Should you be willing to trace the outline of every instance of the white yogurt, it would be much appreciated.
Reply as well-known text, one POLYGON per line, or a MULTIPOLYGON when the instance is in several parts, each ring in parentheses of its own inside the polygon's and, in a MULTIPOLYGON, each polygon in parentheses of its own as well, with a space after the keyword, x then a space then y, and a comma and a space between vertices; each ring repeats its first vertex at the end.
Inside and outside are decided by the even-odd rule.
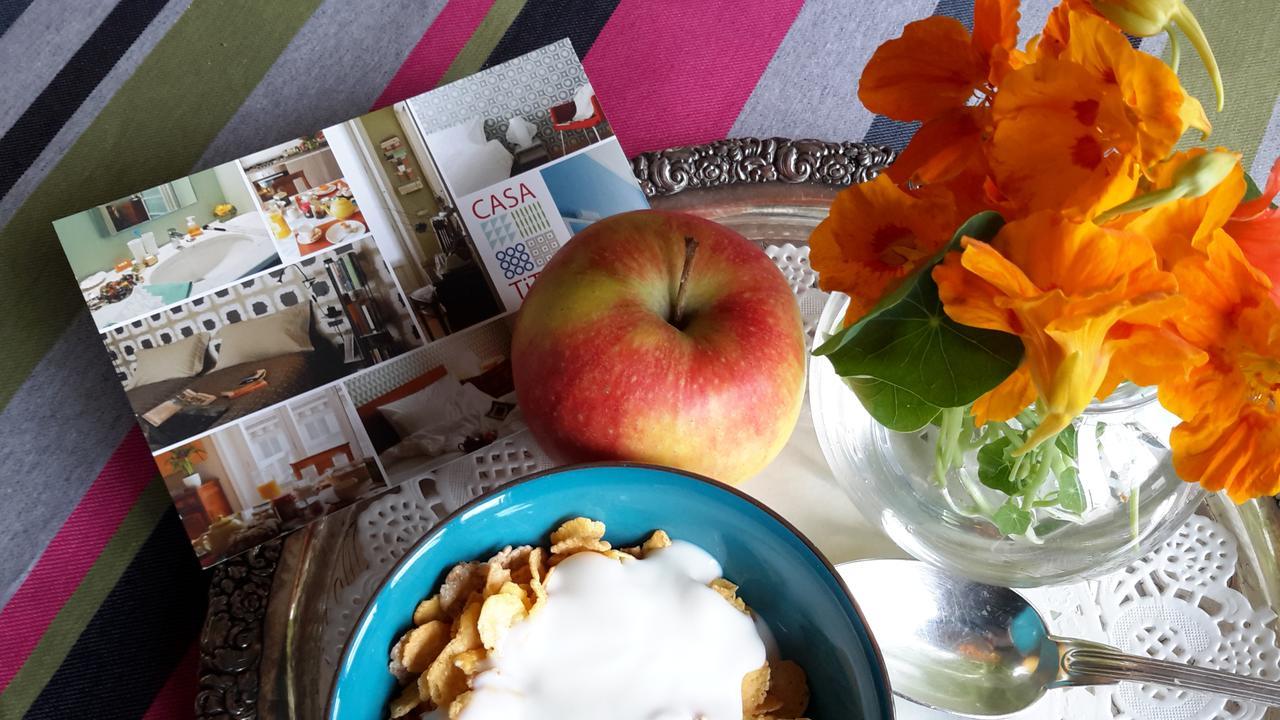
POLYGON ((579 553, 558 564, 548 581, 546 605, 528 619, 513 626, 493 652, 489 668, 473 678, 473 693, 460 718, 467 720, 742 720, 742 677, 764 664, 767 650, 752 620, 706 585, 722 574, 718 561, 696 545, 679 541, 642 559, 623 563, 592 553, 579 553))

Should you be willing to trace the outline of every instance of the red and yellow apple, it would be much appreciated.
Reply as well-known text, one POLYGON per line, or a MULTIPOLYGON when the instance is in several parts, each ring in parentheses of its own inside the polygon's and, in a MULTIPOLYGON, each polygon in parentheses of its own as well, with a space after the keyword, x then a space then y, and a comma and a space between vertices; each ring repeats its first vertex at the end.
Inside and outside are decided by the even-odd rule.
POLYGON ((543 448, 562 462, 621 460, 660 464, 703 474, 727 482, 738 482, 761 470, 782 448, 794 428, 803 399, 806 353, 802 323, 796 300, 781 272, 759 247, 726 227, 689 214, 647 210, 620 214, 590 225, 559 250, 536 280, 517 317, 512 344, 512 362, 518 400, 528 426, 543 448))

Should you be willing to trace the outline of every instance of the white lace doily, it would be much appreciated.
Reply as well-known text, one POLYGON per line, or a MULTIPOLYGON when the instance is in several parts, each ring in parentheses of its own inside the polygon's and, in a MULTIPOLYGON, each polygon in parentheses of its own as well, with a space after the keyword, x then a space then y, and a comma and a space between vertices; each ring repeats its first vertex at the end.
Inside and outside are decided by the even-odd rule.
MULTIPOLYGON (((1227 528, 1203 516, 1193 514, 1171 539, 1132 565, 1095 581, 1022 591, 1044 615, 1055 634, 1101 641, 1130 653, 1225 670, 1280 682, 1280 651, 1277 647, 1276 614, 1269 609, 1257 609, 1227 583, 1236 572, 1238 541, 1227 528)), ((1263 717, 1265 707, 1192 692, 1126 683, 1113 686, 1069 689, 1061 694, 1063 714, 1053 717, 1109 717, 1137 720, 1153 719, 1200 720, 1255 720, 1263 717)), ((1038 708, 1029 717, 1051 717, 1038 708)))
MULTIPOLYGON (((1107 642, 1127 651, 1280 680, 1280 654, 1276 642, 1276 616, 1271 610, 1252 608, 1244 596, 1227 586, 1237 567, 1237 543, 1231 532, 1206 517, 1195 515, 1161 548, 1128 568, 1096 581, 1023 591, 1056 634, 1107 642)), ((343 544, 328 593, 323 638, 325 677, 330 677, 344 643, 368 599, 402 555, 440 519, 483 492, 508 481, 554 465, 523 430, 429 474, 423 481, 405 483, 373 501, 353 521, 350 541, 343 544)), ((1255 720, 1263 716, 1263 708, 1197 694, 1129 684, 1052 691, 1018 718, 1121 718, 1127 720, 1255 720)), ((766 248, 796 292, 809 338, 828 295, 816 289, 816 275, 809 265, 808 248, 785 244, 766 248)))

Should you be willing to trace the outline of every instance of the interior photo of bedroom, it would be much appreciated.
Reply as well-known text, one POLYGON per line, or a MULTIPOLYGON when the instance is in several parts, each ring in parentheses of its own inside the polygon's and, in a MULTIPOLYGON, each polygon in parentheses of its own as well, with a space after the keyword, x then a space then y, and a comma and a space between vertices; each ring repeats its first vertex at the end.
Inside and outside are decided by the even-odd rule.
POLYGON ((366 234, 369 228, 360 206, 324 133, 320 131, 314 135, 298 138, 243 157, 237 162, 255 191, 255 206, 267 224, 281 256, 286 262, 326 250, 366 234))
POLYGON ((524 427, 515 397, 510 361, 510 315, 484 324, 403 355, 372 370, 347 378, 344 383, 357 415, 375 449, 389 486, 421 478, 426 474, 524 427))
POLYGON ((109 354, 153 452, 159 450, 394 357, 423 343, 408 306, 371 236, 250 279, 128 323, 102 334, 109 354))
POLYGON ((201 563, 207 566, 343 507, 387 487, 374 460, 374 451, 358 422, 341 384, 299 396, 154 457, 201 563))
POLYGON ((235 163, 228 163, 145 190, 55 221, 54 228, 97 327, 101 331, 280 264, 281 258, 256 207, 249 183, 235 163))

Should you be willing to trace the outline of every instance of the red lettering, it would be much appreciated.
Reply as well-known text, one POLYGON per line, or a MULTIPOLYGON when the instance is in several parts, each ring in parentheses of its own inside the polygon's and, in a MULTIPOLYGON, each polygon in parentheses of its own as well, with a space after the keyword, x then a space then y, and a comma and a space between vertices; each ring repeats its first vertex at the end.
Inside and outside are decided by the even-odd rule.
POLYGON ((522 181, 518 187, 510 186, 502 190, 501 194, 493 193, 488 196, 488 214, 481 214, 485 198, 479 198, 474 201, 471 207, 471 211, 475 217, 482 220, 490 218, 500 210, 512 210, 524 203, 528 199, 537 200, 536 194, 522 181))
POLYGON ((541 271, 539 271, 515 280, 509 283, 509 287, 515 288, 521 300, 525 298, 534 281, 541 271))

